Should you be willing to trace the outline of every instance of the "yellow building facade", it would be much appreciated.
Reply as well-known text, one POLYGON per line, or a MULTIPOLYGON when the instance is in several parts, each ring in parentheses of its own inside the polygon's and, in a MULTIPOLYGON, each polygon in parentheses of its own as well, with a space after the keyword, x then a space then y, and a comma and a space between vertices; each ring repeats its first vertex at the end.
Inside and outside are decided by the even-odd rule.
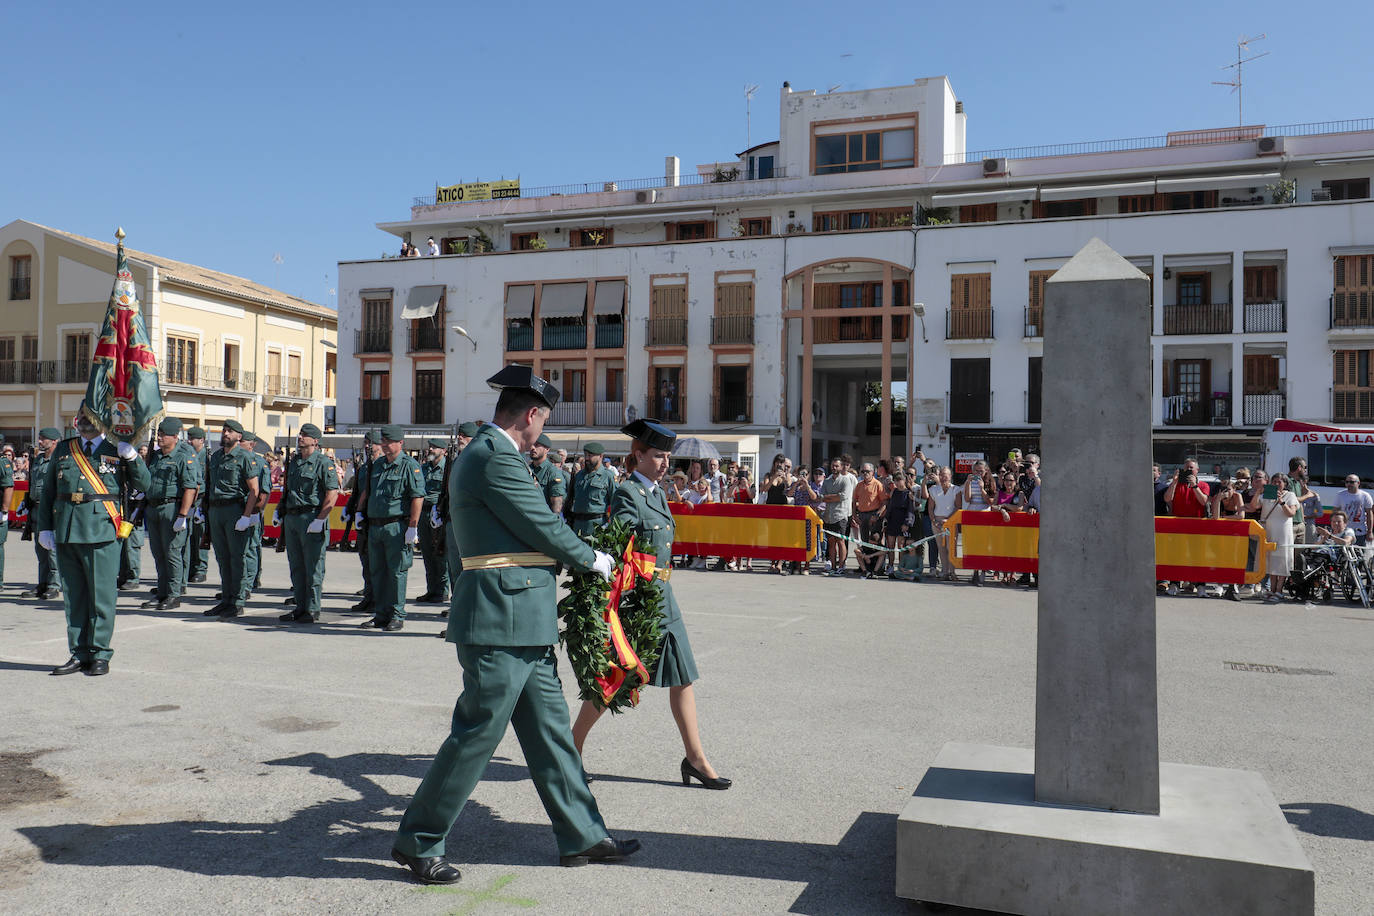
MULTIPOLYGON (((332 427, 337 346, 337 312, 232 275, 126 248, 160 375, 166 414, 215 432, 225 420, 235 419, 270 443, 291 438, 304 422, 332 427)), ((0 229, 0 266, 7 278, 0 299, 0 429, 11 443, 27 444, 44 425, 68 428, 85 392, 93 350, 105 314, 114 277, 115 245, 17 219, 0 229)))

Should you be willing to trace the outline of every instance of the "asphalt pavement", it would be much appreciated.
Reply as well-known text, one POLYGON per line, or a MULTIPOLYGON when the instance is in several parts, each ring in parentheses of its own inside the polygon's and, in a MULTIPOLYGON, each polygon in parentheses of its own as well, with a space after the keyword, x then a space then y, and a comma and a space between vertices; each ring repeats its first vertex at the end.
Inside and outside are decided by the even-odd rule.
MULTIPOLYGON (((403 632, 360 630, 364 616, 347 612, 361 579, 354 554, 329 552, 324 619, 315 627, 280 625, 288 579, 284 555, 265 551, 264 588, 235 622, 204 618, 217 584, 193 586, 182 609, 163 612, 136 609, 153 582, 146 550, 142 590, 122 592, 109 677, 48 676, 68 656, 61 603, 17 598, 36 568, 30 545, 10 537, 0 610, 0 911, 8 913, 130 912, 381 913, 918 913, 923 908, 893 896, 895 818, 946 741, 1033 746, 1036 593, 1026 589, 683 570, 673 576, 701 673, 697 691, 702 737, 713 765, 735 785, 723 793, 680 785, 682 749, 663 690, 647 689, 638 709, 602 720, 589 738, 584 761, 604 818, 615 836, 640 838, 644 849, 623 864, 559 869, 553 835, 510 732, 449 837, 448 854, 464 873, 452 888, 422 889, 388 858, 394 827, 447 728, 461 678, 452 646, 435 637, 444 624, 433 606, 414 605, 403 632)), ((1374 787, 1368 777, 1374 754, 1374 611, 1341 603, 1306 607, 1179 597, 1158 601, 1161 754, 1165 761, 1256 770, 1268 781, 1316 870, 1319 913, 1368 914, 1374 904, 1374 787)), ((423 570, 417 556, 408 594, 423 592, 423 570)), ((565 661, 564 690, 577 705, 565 661)))

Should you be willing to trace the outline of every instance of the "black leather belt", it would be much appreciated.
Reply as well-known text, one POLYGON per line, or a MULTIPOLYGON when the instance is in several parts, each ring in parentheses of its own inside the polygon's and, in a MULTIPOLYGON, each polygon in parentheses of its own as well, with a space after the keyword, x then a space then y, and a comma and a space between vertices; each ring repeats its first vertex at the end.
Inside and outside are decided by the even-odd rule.
POLYGON ((78 493, 59 494, 60 498, 77 504, 85 502, 108 501, 118 501, 122 498, 117 494, 78 493))
POLYGON ((153 499, 149 499, 146 501, 148 506, 159 506, 181 501, 179 497, 169 497, 171 498, 153 499))
POLYGON ((312 513, 318 513, 318 506, 292 506, 294 507, 283 508, 279 510, 281 513, 289 515, 312 513))
POLYGON ((604 513, 581 513, 573 512, 572 516, 574 520, 590 520, 604 517, 604 513))
POLYGON ((374 523, 379 524, 385 524, 395 522, 408 521, 408 515, 394 515, 396 516, 376 517, 369 517, 365 520, 370 524, 374 523))
POLYGON ((239 498, 217 499, 213 498, 209 500, 209 505, 213 507, 232 505, 241 505, 245 502, 245 498, 241 497, 239 498))

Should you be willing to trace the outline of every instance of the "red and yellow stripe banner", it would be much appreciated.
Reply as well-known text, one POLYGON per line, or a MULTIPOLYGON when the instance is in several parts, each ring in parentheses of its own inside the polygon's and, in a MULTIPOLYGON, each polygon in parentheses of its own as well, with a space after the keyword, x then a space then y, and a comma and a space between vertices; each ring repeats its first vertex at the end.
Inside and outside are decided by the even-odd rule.
POLYGON ((736 557, 791 561, 807 561, 814 558, 821 534, 821 519, 810 507, 724 503, 695 504, 670 503, 676 528, 672 552, 677 555, 736 557))

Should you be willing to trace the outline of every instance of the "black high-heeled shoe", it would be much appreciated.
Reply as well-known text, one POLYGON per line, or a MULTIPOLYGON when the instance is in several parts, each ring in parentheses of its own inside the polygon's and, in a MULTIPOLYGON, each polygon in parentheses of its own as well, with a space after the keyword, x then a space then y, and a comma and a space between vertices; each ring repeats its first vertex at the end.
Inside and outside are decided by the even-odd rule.
POLYGON ((701 782, 703 788, 714 790, 724 790, 730 788, 732 782, 729 778, 718 777, 714 778, 706 776, 698 770, 684 757, 681 763, 681 773, 683 785, 689 786, 693 777, 701 782))

